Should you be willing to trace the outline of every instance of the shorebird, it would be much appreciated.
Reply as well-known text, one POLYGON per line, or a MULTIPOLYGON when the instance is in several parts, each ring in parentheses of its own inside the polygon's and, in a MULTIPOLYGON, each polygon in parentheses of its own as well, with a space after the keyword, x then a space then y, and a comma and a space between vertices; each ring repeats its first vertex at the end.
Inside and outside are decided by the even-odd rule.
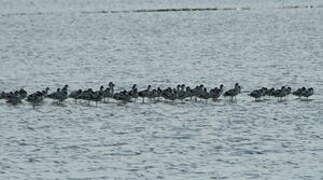
POLYGON ((35 106, 40 105, 43 101, 45 96, 46 97, 47 95, 49 90, 48 86, 46 89, 42 91, 38 91, 27 96, 27 97, 26 101, 32 104, 33 108, 35 108, 35 106))
POLYGON ((275 88, 272 88, 268 90, 267 91, 265 94, 265 96, 274 96, 275 88))
POLYGON ((256 99, 255 100, 255 101, 259 100, 261 97, 265 96, 268 90, 266 87, 261 87, 263 88, 259 89, 253 91, 249 94, 248 95, 256 99))
POLYGON ((300 88, 299 88, 291 94, 294 94, 292 95, 299 97, 297 98, 301 98, 303 94, 306 90, 306 88, 304 87, 300 88))
POLYGON ((108 87, 109 85, 110 93, 111 99, 113 97, 115 84, 113 82, 109 82, 108 87))
POLYGON ((302 96, 306 98, 307 98, 308 101, 308 98, 314 94, 314 90, 311 86, 311 88, 309 88, 302 92, 302 96))
POLYGON ((79 90, 72 91, 69 95, 68 97, 74 99, 75 101, 76 104, 77 102, 77 101, 80 97, 83 91, 81 90, 83 89, 79 89, 79 90))
POLYGON ((43 101, 43 97, 41 93, 41 92, 38 91, 32 94, 27 97, 26 101, 32 104, 33 108, 37 105, 38 105, 43 101))
POLYGON ((90 100, 95 101, 97 107, 98 102, 100 102, 102 100, 104 92, 104 87, 102 86, 99 87, 101 88, 97 91, 93 92, 91 92, 90 96, 90 100))
POLYGON ((55 99, 56 95, 56 93, 60 92, 62 90, 59 88, 57 88, 56 92, 51 93, 46 96, 51 99, 55 99))
POLYGON ((138 93, 137 85, 135 84, 134 84, 129 92, 129 96, 130 96, 135 99, 137 100, 138 96, 139 96, 138 93))
POLYGON ((65 85, 62 89, 58 88, 57 91, 52 93, 47 96, 47 97, 52 99, 57 100, 57 103, 60 104, 66 99, 68 98, 68 94, 67 89, 68 89, 68 85, 65 85))
POLYGON ((91 89, 93 88, 89 88, 89 89, 82 91, 83 92, 79 95, 78 99, 84 100, 88 102, 88 105, 90 105, 90 101, 92 100, 92 94, 95 92, 91 89))
POLYGON ((257 90, 252 91, 249 95, 250 96, 256 99, 255 100, 255 101, 259 99, 261 96, 262 98, 262 92, 261 91, 257 89, 257 90))
POLYGON ((207 88, 203 88, 203 90, 199 92, 199 96, 198 97, 202 99, 205 99, 206 104, 208 100, 210 97, 211 97, 207 90, 207 88))
POLYGON ((193 89, 192 90, 192 94, 195 98, 195 102, 196 102, 198 97, 203 93, 204 86, 202 83, 201 85, 197 86, 193 89))
POLYGON ((149 85, 148 84, 147 89, 143 90, 138 93, 138 96, 142 98, 142 102, 144 103, 144 98, 149 96, 150 91, 151 87, 151 85, 149 85))
POLYGON ((284 97, 289 96, 287 95, 291 94, 291 88, 289 87, 285 88, 287 87, 283 86, 282 85, 281 89, 278 89, 272 94, 276 97, 278 97, 278 100, 281 101, 282 101, 284 97))
POLYGON ((241 90, 241 86, 237 83, 236 83, 234 88, 233 89, 229 89, 229 90, 225 92, 223 96, 226 97, 230 97, 232 101, 233 99, 233 98, 237 96, 240 92, 241 90))
POLYGON ((282 100, 283 95, 284 97, 285 86, 282 86, 281 89, 274 90, 276 91, 273 93, 274 96, 278 98, 279 101, 282 100))
POLYGON ((214 87, 216 88, 210 90, 210 96, 213 100, 214 101, 215 101, 222 95, 224 86, 222 83, 218 89, 218 87, 214 87))
POLYGON ((169 87, 167 88, 163 90, 162 89, 161 96, 162 97, 166 100, 169 100, 174 101, 176 99, 176 95, 174 91, 174 89, 173 89, 169 87))
POLYGON ((14 93, 21 99, 25 99, 26 98, 28 94, 27 91, 22 88, 14 93))
POLYGON ((115 93, 113 97, 116 101, 117 100, 121 101, 125 103, 127 102, 131 102, 131 97, 127 91, 125 90, 118 93, 115 93))
POLYGON ((185 92, 187 98, 190 98, 191 101, 194 95, 193 90, 188 86, 187 85, 185 92))
POLYGON ((115 84, 113 82, 109 82, 108 87, 109 85, 109 87, 105 89, 102 93, 102 95, 104 102, 107 100, 109 101, 109 98, 113 98, 114 92, 114 88, 115 84))
POLYGON ((189 96, 188 95, 186 91, 185 90, 185 84, 180 85, 179 86, 178 85, 179 89, 177 92, 177 96, 176 94, 177 98, 178 99, 182 101, 186 98, 189 96))

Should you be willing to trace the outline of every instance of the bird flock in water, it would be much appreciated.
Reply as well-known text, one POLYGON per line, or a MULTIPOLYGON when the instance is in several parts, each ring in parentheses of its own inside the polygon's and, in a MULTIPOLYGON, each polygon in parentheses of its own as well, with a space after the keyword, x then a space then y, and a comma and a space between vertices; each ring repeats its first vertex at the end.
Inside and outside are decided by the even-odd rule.
MULTIPOLYGON (((23 88, 19 90, 8 92, 0 92, 0 100, 3 99, 9 104, 14 105, 22 104, 23 100, 28 102, 34 107, 43 104, 45 98, 54 100, 58 104, 62 104, 66 99, 70 98, 75 100, 75 104, 81 101, 89 104, 94 101, 97 107, 99 102, 107 102, 111 100, 118 101, 125 103, 132 102, 137 102, 137 99, 141 98, 143 103, 148 100, 157 102, 158 101, 192 100, 193 101, 203 100, 206 102, 210 99, 217 101, 222 96, 226 98, 230 101, 237 101, 236 97, 241 93, 241 86, 237 82, 233 88, 226 91, 224 91, 224 85, 222 84, 218 87, 209 90, 203 85, 199 85, 192 88, 184 84, 180 84, 173 88, 170 87, 163 89, 159 87, 154 89, 149 84, 145 90, 138 90, 137 86, 135 83, 130 90, 123 90, 119 92, 115 92, 115 84, 109 81, 107 89, 102 85, 98 90, 94 90, 91 88, 85 90, 79 89, 69 93, 67 84, 63 88, 59 88, 54 92, 49 92, 49 88, 29 94, 23 88)), ((248 95, 257 101, 261 101, 266 98, 274 97, 281 101, 286 100, 286 97, 291 94, 301 99, 309 100, 307 99, 314 94, 314 89, 303 87, 293 91, 291 87, 282 86, 280 89, 262 87, 262 88, 251 91, 248 95)))

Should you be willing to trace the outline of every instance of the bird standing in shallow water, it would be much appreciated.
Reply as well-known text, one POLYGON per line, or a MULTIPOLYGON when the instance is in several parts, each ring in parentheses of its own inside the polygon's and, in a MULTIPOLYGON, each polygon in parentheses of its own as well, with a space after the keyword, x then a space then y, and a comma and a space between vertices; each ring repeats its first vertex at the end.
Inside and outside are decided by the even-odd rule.
POLYGON ((231 102, 232 101, 234 97, 235 97, 239 94, 241 90, 241 86, 237 83, 236 83, 234 88, 233 89, 229 89, 229 90, 225 92, 223 96, 225 97, 229 97, 231 98, 231 102))
POLYGON ((91 96, 91 100, 94 101, 95 101, 97 107, 98 103, 99 102, 102 100, 104 92, 104 88, 102 85, 99 90, 92 93, 91 96))
POLYGON ((266 87, 261 87, 263 88, 259 89, 253 91, 249 94, 248 95, 256 99, 255 100, 255 101, 259 101, 262 96, 263 98, 266 94, 268 90, 266 87))
POLYGON ((282 85, 281 89, 277 89, 273 94, 274 96, 278 98, 278 101, 282 101, 287 100, 283 98, 286 97, 291 93, 291 88, 289 87, 285 88, 287 87, 283 86, 282 85))
POLYGON ((14 93, 21 99, 25 99, 27 97, 28 93, 22 88, 14 93))
POLYGON ((58 88, 57 91, 52 93, 47 96, 49 98, 54 99, 52 100, 57 100, 57 103, 60 104, 65 100, 68 98, 68 85, 65 85, 62 89, 58 88))
POLYGON ((299 97, 297 98, 301 98, 303 94, 306 90, 306 88, 304 87, 300 88, 299 88, 291 94, 294 94, 292 95, 299 97))
POLYGON ((104 102, 109 101, 109 98, 113 98, 114 92, 114 88, 115 84, 113 82, 109 82, 108 86, 110 86, 104 90, 102 94, 103 98, 103 100, 104 102))
POLYGON ((79 90, 72 91, 69 95, 68 97, 74 99, 75 101, 76 104, 77 102, 77 101, 81 95, 83 91, 81 90, 83 89, 79 89, 79 90))
POLYGON ((49 90, 48 86, 46 89, 42 91, 38 91, 34 93, 27 96, 27 102, 31 103, 34 109, 36 107, 34 106, 40 105, 43 101, 46 96, 47 98, 47 95, 49 90))
POLYGON ((151 86, 152 85, 148 85, 147 87, 148 88, 144 90, 139 92, 138 95, 138 96, 142 98, 142 103, 144 103, 145 96, 146 97, 148 97, 150 92, 151 86))
POLYGON ((208 93, 207 88, 203 88, 203 89, 204 90, 200 91, 199 96, 199 98, 204 99, 205 99, 205 103, 207 103, 208 99, 211 98, 210 94, 208 93))
POLYGON ((309 88, 302 92, 302 96, 306 98, 307 98, 308 101, 308 98, 314 94, 314 90, 311 86, 311 88, 309 88))
POLYGON ((125 90, 118 93, 115 93, 113 97, 116 101, 117 100, 124 102, 122 103, 131 102, 131 97, 127 91, 125 90))
POLYGON ((138 91, 137 86, 138 85, 134 84, 129 92, 129 96, 132 96, 130 97, 135 99, 135 103, 136 102, 139 95, 138 96, 138 91))
POLYGON ((220 96, 222 95, 224 86, 222 83, 218 89, 218 87, 214 87, 216 88, 210 90, 210 97, 214 100, 212 101, 217 101, 220 96))

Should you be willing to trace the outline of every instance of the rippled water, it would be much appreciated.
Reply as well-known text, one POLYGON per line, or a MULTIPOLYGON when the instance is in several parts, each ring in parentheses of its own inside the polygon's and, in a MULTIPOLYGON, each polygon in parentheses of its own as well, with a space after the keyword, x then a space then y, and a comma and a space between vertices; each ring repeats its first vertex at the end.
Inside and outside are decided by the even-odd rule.
MULTIPOLYGON (((7 106, 4 101, 0 101, 0 179, 175 179, 322 179, 323 149, 322 91, 323 87, 323 8, 276 9, 286 2, 272 0, 265 3, 249 1, 195 1, 113 1, 39 1, 15 1, 1 0, 0 33, 0 90, 9 90, 24 87, 30 92, 48 86, 53 89, 68 83, 72 89, 95 87, 113 80, 119 89, 128 88, 135 82, 143 89, 147 84, 164 87, 184 83, 189 85, 204 84, 211 87, 224 83, 228 89, 237 81, 243 86, 244 93, 238 97, 237 104, 223 100, 219 102, 152 103, 119 105, 115 103, 101 104, 97 107, 76 104, 72 101, 67 101, 64 107, 54 105, 50 100, 35 110, 26 103, 17 107, 7 106), (314 87, 316 94, 311 101, 301 101, 290 97, 286 102, 268 101, 255 103, 245 93, 261 86, 277 87, 288 85, 296 88, 304 85, 314 87), (249 11, 134 13, 101 13, 85 14, 80 12, 96 10, 127 10, 151 8, 222 7, 255 7, 249 11), (43 12, 37 15, 32 12, 43 12)), ((289 1, 288 4, 308 4, 319 5, 319 1, 289 1)))

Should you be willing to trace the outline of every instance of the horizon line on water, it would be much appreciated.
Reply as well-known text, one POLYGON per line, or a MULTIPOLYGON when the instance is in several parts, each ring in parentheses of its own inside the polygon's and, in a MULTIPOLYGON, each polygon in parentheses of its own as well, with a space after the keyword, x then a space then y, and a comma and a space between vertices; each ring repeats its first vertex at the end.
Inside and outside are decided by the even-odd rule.
MULTIPOLYGON (((165 8, 151 9, 147 9, 127 10, 112 10, 108 11, 104 10, 100 11, 84 11, 80 13, 89 13, 87 14, 96 13, 137 13, 156 12, 175 12, 194 11, 243 11, 252 10, 256 10, 259 8, 245 7, 224 7, 222 8, 215 7, 211 8, 165 8)), ((267 9, 306 9, 311 8, 309 9, 316 8, 323 8, 323 4, 321 5, 316 5, 318 6, 310 5, 291 5, 279 7, 269 8, 267 9)))
MULTIPOLYGON (((77 11, 74 13, 89 14, 107 14, 112 13, 110 14, 117 13, 143 13, 164 12, 184 12, 189 11, 187 12, 200 11, 244 11, 255 10, 260 9, 260 8, 244 7, 223 7, 221 8, 215 7, 211 8, 166 8, 148 9, 144 9, 124 10, 109 10, 89 11, 77 11)), ((278 7, 266 8, 262 8, 263 9, 318 9, 323 8, 323 4, 322 4, 314 6, 315 5, 290 5, 278 7)), ((29 12, 31 13, 25 12, 19 12, 17 13, 11 13, 1 14, 0 12, 0 16, 15 16, 34 15, 49 15, 59 13, 57 12, 29 12)))

